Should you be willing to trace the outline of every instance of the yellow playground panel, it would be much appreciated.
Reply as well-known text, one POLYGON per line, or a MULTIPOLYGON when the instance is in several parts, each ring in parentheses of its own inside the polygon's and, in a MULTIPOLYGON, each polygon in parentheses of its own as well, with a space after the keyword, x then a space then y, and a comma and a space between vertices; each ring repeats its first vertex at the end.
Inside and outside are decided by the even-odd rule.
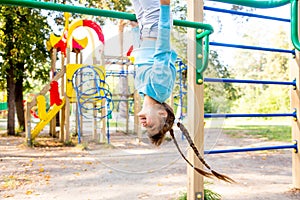
POLYGON ((40 94, 37 98, 37 102, 38 110, 40 121, 36 126, 31 132, 31 136, 33 140, 42 130, 56 115, 61 109, 65 104, 65 98, 63 98, 61 104, 59 105, 54 104, 49 110, 50 111, 46 112, 46 103, 45 96, 41 95, 40 94))
MULTIPOLYGON (((66 69, 66 77, 67 81, 66 82, 66 94, 68 98, 69 98, 71 103, 73 103, 77 101, 76 92, 74 87, 73 86, 73 77, 74 75, 77 71, 78 70, 91 65, 77 64, 67 64, 66 69)), ((104 81, 105 79, 105 67, 103 66, 92 66, 95 71, 100 79, 100 87, 105 87, 104 81)), ((104 91, 102 90, 100 90, 100 95, 104 95, 104 91)), ((95 95, 97 95, 96 93, 95 95)))

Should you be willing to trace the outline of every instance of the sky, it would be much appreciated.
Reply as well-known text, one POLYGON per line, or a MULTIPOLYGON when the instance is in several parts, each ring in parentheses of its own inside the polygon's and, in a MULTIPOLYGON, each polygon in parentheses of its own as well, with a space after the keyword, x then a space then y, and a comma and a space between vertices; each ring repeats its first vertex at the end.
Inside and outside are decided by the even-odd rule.
MULTIPOLYGON (((240 16, 234 16, 230 14, 216 12, 210 11, 205 11, 205 23, 211 24, 214 28, 214 33, 210 35, 210 41, 233 44, 248 45, 252 45, 244 42, 242 35, 246 33, 251 35, 251 31, 255 32, 259 31, 261 37, 257 38, 256 45, 253 46, 258 46, 272 48, 280 48, 278 47, 271 46, 270 41, 273 35, 271 35, 281 28, 287 31, 287 35, 290 35, 290 23, 284 22, 280 22, 272 20, 256 18, 251 18, 240 16), (221 27, 215 17, 218 16, 223 26, 221 27), (244 20, 248 18, 248 22, 244 20)), ((270 9, 256 9, 250 13, 256 14, 287 19, 290 19, 290 4, 287 5, 270 9)), ((234 52, 237 50, 233 48, 229 48, 210 46, 210 50, 211 49, 218 51, 220 57, 226 64, 230 66, 234 63, 234 52)), ((216 2, 206 1, 205 6, 228 9, 233 5, 230 4, 220 3, 216 2)))

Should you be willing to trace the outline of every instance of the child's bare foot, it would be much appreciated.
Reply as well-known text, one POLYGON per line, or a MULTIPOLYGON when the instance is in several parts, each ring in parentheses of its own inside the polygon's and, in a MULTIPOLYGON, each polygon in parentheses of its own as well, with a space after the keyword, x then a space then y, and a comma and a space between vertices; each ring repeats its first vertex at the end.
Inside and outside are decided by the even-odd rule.
POLYGON ((160 4, 163 5, 170 5, 170 0, 160 0, 160 4))

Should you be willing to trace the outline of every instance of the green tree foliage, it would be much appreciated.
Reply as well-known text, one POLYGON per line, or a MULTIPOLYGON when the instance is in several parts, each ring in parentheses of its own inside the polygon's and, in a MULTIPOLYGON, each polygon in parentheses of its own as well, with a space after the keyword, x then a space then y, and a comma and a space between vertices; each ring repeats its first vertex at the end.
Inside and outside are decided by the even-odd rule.
MULTIPOLYGON (((240 98, 240 94, 239 90, 230 83, 205 83, 204 94, 204 108, 206 113, 225 113, 230 111, 232 104, 232 102, 240 98)), ((227 66, 220 62, 219 56, 216 51, 210 51, 210 55, 209 66, 205 72, 205 77, 220 78, 231 78, 232 76, 230 71, 229 71, 227 66)))
MULTIPOLYGON (((280 53, 269 52, 271 53, 261 52, 240 51, 235 56, 236 63, 234 67, 235 69, 235 73, 238 78, 260 80, 292 81, 290 79, 289 66, 291 57, 293 56, 280 53)), ((290 112, 290 98, 289 94, 290 86, 262 85, 256 85, 244 84, 239 86, 242 92, 243 98, 236 101, 233 110, 235 112, 260 113, 290 112)), ((264 37, 270 47, 285 49, 290 49, 290 42, 286 32, 282 27, 271 34, 267 34, 257 31, 260 34, 265 34, 264 37)), ((255 30, 250 33, 244 35, 245 42, 255 45, 261 45, 257 39, 257 35, 255 30)))
MULTIPOLYGON (((130 0, 97 0, 99 1, 91 0, 57 0, 56 3, 67 4, 71 5, 82 6, 92 8, 96 8, 108 10, 112 10, 124 12, 128 11, 128 7, 132 4, 130 0)), ((55 13, 55 20, 57 24, 61 25, 65 24, 64 23, 63 13, 54 12, 52 13, 55 13)), ((94 17, 94 20, 98 22, 102 25, 105 24, 106 19, 108 18, 98 17, 94 17)), ((84 15, 80 14, 73 13, 73 18, 77 18, 79 17, 84 18, 84 15)))
POLYGON ((49 28, 46 22, 46 17, 42 16, 38 10, 28 8, 16 7, 13 10, 12 7, 2 6, 0 14, 0 63, 1 67, 0 72, 0 84, 2 88, 6 88, 8 93, 8 122, 7 126, 8 130, 8 134, 13 135, 15 134, 14 120, 15 112, 15 106, 17 109, 18 117, 20 126, 24 128, 23 95, 23 92, 33 87, 33 80, 37 80, 48 81, 49 69, 47 62, 48 53, 46 50, 44 43, 49 32, 49 28))

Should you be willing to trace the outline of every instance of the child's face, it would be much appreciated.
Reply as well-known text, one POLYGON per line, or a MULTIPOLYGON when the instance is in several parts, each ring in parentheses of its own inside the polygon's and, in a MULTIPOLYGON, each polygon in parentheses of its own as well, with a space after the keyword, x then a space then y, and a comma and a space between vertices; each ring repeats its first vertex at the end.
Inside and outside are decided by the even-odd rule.
POLYGON ((153 104, 155 105, 147 106, 143 106, 142 110, 138 113, 138 115, 141 125, 146 128, 149 135, 156 134, 163 128, 165 121, 166 116, 167 118, 167 113, 163 106, 160 104, 153 104))

